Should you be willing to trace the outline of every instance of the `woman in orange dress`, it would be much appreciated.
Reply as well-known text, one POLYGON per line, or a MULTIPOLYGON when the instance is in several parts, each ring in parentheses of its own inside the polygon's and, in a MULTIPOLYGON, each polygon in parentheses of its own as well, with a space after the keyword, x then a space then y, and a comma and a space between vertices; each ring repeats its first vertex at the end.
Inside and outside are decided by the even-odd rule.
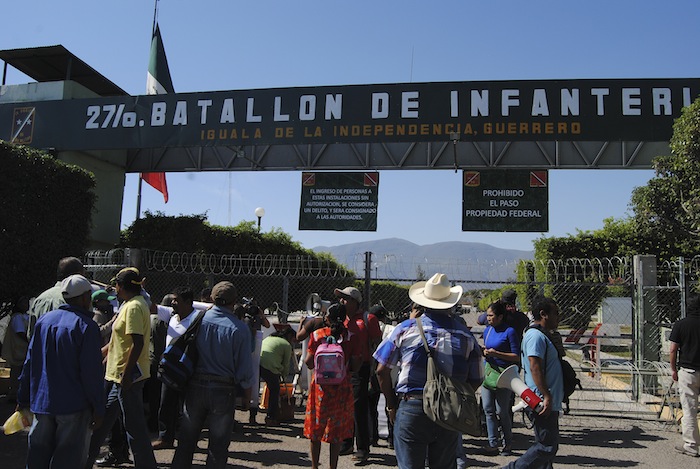
POLYGON ((345 439, 352 437, 354 429, 354 415, 352 387, 350 381, 351 368, 356 369, 359 365, 359 355, 354 344, 347 336, 347 331, 343 323, 346 316, 345 306, 334 303, 329 309, 324 321, 326 326, 313 332, 309 339, 308 352, 305 362, 309 369, 314 369, 314 357, 316 350, 320 344, 325 342, 328 336, 333 336, 343 349, 346 362, 347 371, 345 379, 340 384, 323 386, 316 383, 313 376, 309 389, 304 426, 304 436, 310 439, 310 450, 313 469, 318 469, 322 441, 330 444, 330 469, 336 469, 341 445, 345 439))

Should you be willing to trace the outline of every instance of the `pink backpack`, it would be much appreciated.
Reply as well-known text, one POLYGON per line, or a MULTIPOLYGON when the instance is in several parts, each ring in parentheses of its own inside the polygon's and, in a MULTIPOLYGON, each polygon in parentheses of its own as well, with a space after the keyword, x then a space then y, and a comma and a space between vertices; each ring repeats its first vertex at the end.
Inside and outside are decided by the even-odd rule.
POLYGON ((345 378, 347 373, 344 352, 340 344, 339 345, 331 335, 326 340, 318 346, 314 356, 314 373, 316 385, 339 385, 345 378))

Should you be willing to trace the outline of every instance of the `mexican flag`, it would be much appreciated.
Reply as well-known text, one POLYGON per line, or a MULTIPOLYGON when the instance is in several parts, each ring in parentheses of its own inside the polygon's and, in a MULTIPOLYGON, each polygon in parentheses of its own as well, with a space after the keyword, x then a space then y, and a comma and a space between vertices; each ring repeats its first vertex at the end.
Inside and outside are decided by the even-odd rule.
MULTIPOLYGON (((160 32, 158 24, 156 24, 152 38, 149 63, 147 77, 147 94, 160 94, 173 93, 174 89, 160 32)), ((141 179, 163 194, 165 203, 168 203, 168 192, 166 178, 164 171, 157 173, 141 173, 141 179)))

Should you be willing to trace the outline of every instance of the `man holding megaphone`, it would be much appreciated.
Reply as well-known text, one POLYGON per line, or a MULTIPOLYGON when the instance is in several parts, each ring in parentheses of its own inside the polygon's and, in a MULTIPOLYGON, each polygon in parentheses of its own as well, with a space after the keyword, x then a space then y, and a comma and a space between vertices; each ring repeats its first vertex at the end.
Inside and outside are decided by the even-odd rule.
POLYGON ((563 376, 557 350, 544 331, 557 329, 559 322, 559 309, 554 300, 544 297, 533 300, 532 311, 534 322, 526 331, 523 337, 521 352, 526 388, 516 375, 511 379, 499 381, 498 386, 507 385, 528 402, 529 407, 525 410, 534 422, 535 443, 518 459, 509 463, 506 468, 550 468, 558 450, 559 436, 559 414, 562 409, 563 393, 563 376), (536 397, 540 399, 527 399, 527 397, 536 397), (526 396, 534 392, 536 396, 526 396))

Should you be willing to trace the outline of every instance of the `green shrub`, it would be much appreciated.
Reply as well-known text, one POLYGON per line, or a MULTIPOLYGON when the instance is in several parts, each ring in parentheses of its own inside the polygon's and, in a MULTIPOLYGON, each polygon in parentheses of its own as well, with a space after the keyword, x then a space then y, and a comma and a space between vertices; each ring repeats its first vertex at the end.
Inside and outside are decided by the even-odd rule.
POLYGON ((11 301, 19 295, 35 296, 56 282, 56 269, 59 259, 68 256, 82 257, 86 247, 91 226, 92 214, 96 198, 92 190, 96 186, 93 175, 81 168, 61 162, 42 151, 23 146, 16 146, 0 140, 0 184, 3 199, 0 203, 0 239, 3 267, 0 271, 0 301, 11 301))

